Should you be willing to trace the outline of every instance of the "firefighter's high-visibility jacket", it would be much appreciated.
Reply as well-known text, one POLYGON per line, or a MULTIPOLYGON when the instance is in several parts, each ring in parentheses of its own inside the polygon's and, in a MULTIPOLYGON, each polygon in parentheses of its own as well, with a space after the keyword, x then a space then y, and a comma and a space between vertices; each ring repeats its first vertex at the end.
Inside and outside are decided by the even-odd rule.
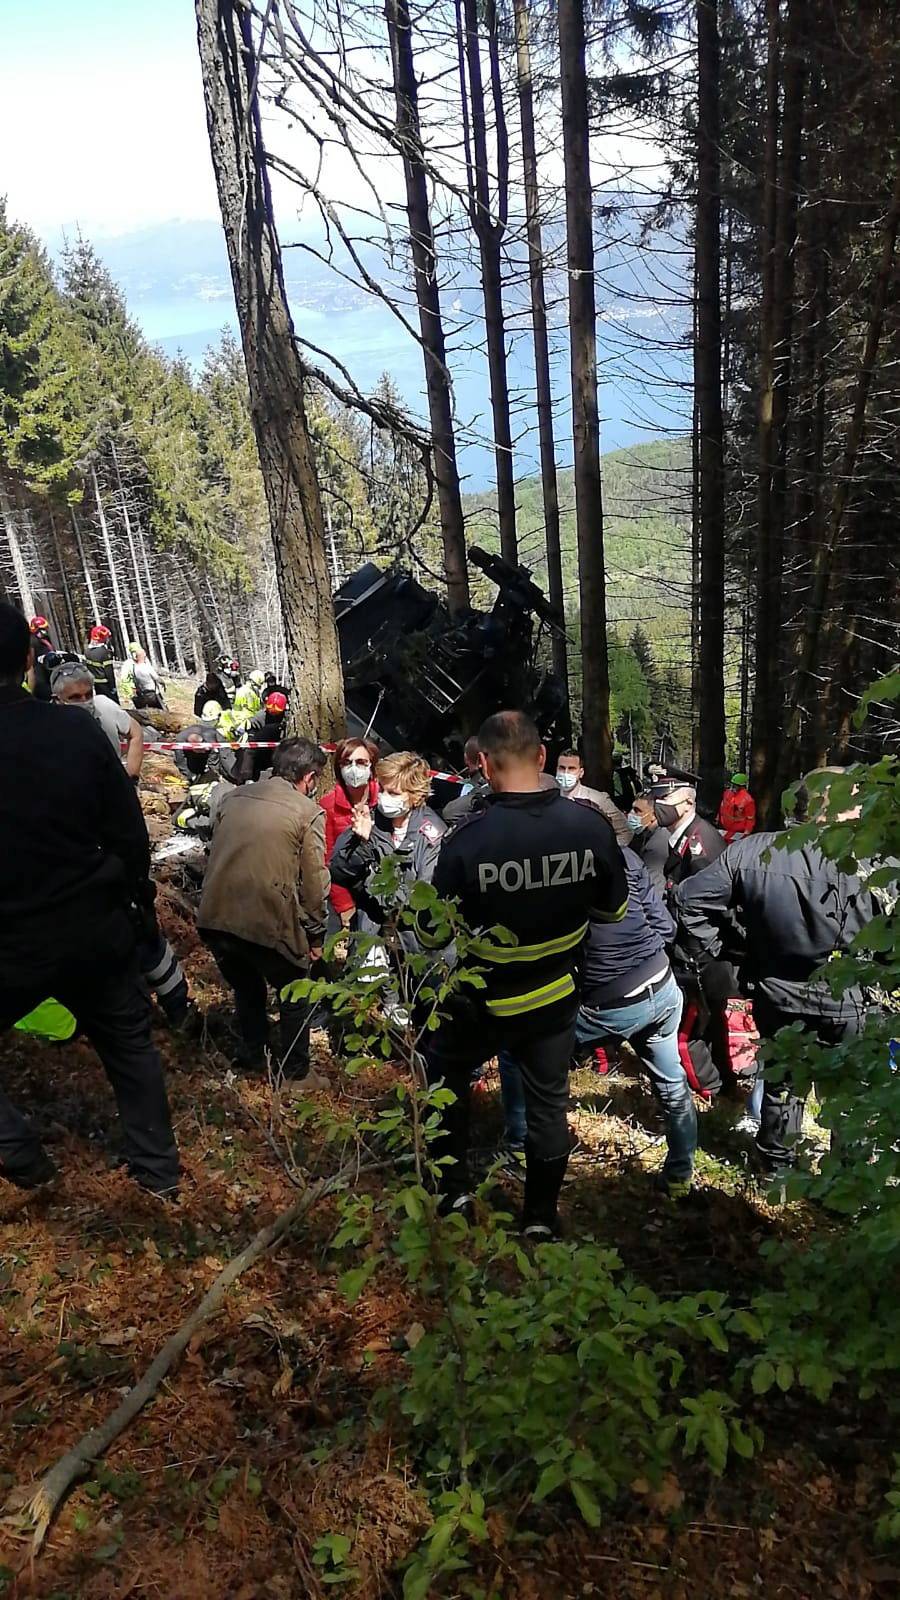
POLYGON ((235 714, 241 716, 246 723, 262 709, 262 701, 256 686, 248 680, 242 684, 236 691, 233 704, 235 714))
MULTIPOLYGON (((615 922, 626 916, 628 887, 621 853, 609 823, 592 808, 566 801, 556 787, 531 793, 492 795, 483 809, 473 813, 444 842, 432 883, 443 898, 458 897, 465 920, 476 931, 500 925, 515 933, 517 944, 501 946, 489 940, 474 950, 488 982, 482 999, 490 1016, 499 1021, 535 1014, 576 995, 576 964, 590 919, 615 922)), ((423 944, 430 943, 423 917, 418 930, 423 944)))

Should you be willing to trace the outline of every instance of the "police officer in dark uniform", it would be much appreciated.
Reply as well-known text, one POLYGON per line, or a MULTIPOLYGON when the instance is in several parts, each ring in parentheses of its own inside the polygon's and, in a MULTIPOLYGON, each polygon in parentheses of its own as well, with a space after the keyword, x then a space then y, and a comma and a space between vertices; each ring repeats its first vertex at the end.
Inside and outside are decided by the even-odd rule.
POLYGON ((671 895, 680 883, 700 872, 718 858, 726 847, 717 828, 697 814, 695 788, 678 778, 658 780, 651 792, 657 824, 669 834, 669 852, 665 868, 667 893, 671 895))
MULTIPOLYGON (((621 854, 608 822, 591 808, 567 803, 556 784, 542 780, 545 752, 536 725, 520 711, 505 711, 488 718, 477 735, 481 762, 492 791, 484 808, 471 813, 444 842, 432 882, 442 897, 458 897, 465 922, 474 929, 504 926, 517 936, 515 946, 488 941, 476 953, 485 970, 486 989, 452 1001, 450 1013, 437 1032, 428 1036, 427 1061, 431 1081, 445 1080, 458 1099, 445 1113, 446 1149, 455 1163, 442 1169, 443 1209, 465 1209, 468 1204, 468 1099, 473 1072, 502 1047, 512 1052, 521 1066, 527 1111, 526 1174, 522 1230, 532 1238, 553 1237, 557 1227, 557 1201, 569 1154, 567 1117, 568 1077, 578 1005, 577 962, 590 918, 617 922, 626 915, 628 890, 621 854)), ((432 943, 422 917, 418 925, 422 944, 432 943)))

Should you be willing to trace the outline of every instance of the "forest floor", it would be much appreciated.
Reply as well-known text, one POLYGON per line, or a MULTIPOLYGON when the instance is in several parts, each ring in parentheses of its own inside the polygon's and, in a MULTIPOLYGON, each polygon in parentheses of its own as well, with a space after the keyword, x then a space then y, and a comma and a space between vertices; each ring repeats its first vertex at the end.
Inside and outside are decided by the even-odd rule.
MULTIPOLYGON (((16 1514, 24 1488, 111 1411, 229 1260, 297 1195, 277 1151, 294 1115, 290 1102, 275 1105, 267 1083, 234 1077, 212 1040, 224 1041, 228 998, 192 923, 189 903, 168 867, 160 891, 160 917, 211 1025, 201 1044, 159 1031, 184 1169, 183 1195, 175 1206, 154 1201, 113 1168, 113 1109, 103 1072, 87 1043, 47 1048, 13 1034, 0 1047, 4 1087, 37 1121, 63 1174, 54 1186, 32 1197, 0 1182, 0 1497, 8 1502, 0 1533, 0 1594, 63 1600, 264 1600, 301 1600, 330 1592, 314 1559, 318 1540, 337 1532, 352 1537, 355 1578, 340 1587, 364 1600, 401 1593, 396 1569, 427 1528, 428 1514, 411 1462, 366 1420, 369 1401, 379 1386, 402 1383, 405 1351, 430 1310, 398 1271, 380 1270, 351 1307, 336 1286, 341 1269, 327 1248, 337 1220, 334 1201, 324 1200, 293 1234, 242 1276, 150 1403, 88 1480, 74 1489, 36 1559, 16 1514)), ((638 1479, 594 1532, 556 1501, 532 1508, 513 1532, 497 1517, 480 1582, 508 1600, 602 1596, 667 1600, 885 1599, 900 1592, 900 1566, 876 1550, 873 1535, 891 1458, 880 1411, 772 1392, 754 1402, 766 1444, 755 1461, 738 1461, 720 1481, 696 1460, 669 1474, 657 1492, 638 1479)), ((810 1225, 798 1206, 771 1210, 748 1175, 748 1153, 732 1127, 741 1107, 722 1104, 704 1117, 697 1198, 676 1210, 649 1202, 647 1171, 661 1160, 661 1131, 651 1099, 636 1081, 578 1073, 573 1084, 573 1122, 582 1143, 563 1197, 569 1232, 607 1242, 657 1292, 725 1288, 739 1304, 765 1272, 758 1252, 766 1240, 810 1225)), ((163 839, 180 785, 163 757, 149 757, 142 795, 152 834, 163 839)), ((315 1062, 335 1083, 323 1102, 378 1098, 388 1070, 339 1086, 325 1035, 313 1034, 315 1062)), ((480 1142, 489 1145, 502 1127, 496 1079, 489 1075, 477 1112, 480 1142)), ((303 1161, 313 1173, 332 1169, 334 1151, 308 1136, 303 1161)))

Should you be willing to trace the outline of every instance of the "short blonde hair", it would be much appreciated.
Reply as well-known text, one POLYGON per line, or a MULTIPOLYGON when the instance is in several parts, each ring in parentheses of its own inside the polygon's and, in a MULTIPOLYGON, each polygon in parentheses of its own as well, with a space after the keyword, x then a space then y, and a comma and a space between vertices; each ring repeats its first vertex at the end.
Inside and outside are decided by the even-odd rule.
POLYGON ((400 751, 386 756, 379 761, 376 770, 376 776, 382 785, 390 784, 402 790, 411 799, 411 809, 424 805, 431 788, 431 775, 428 763, 414 752, 400 751))

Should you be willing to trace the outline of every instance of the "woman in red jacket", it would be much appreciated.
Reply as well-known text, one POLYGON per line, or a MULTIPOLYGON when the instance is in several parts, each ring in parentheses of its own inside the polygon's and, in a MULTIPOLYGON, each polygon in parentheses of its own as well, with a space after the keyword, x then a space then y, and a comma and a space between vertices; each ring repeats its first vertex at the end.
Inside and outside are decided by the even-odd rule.
MULTIPOLYGON (((326 816, 326 863, 330 861, 337 840, 352 824, 354 806, 365 800, 374 812, 380 788, 373 775, 373 768, 380 755, 378 747, 370 741, 349 737, 337 742, 334 753, 334 766, 338 779, 336 786, 323 796, 319 802, 326 816)), ((355 905, 350 891, 333 883, 330 895, 330 904, 339 922, 345 927, 349 926, 355 910, 355 905)))

